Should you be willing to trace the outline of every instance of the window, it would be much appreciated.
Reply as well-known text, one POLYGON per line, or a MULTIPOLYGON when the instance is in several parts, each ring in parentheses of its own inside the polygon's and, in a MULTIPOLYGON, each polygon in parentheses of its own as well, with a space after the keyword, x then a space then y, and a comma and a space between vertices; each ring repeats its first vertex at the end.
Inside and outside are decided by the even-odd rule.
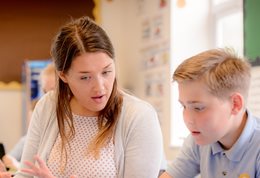
POLYGON ((213 8, 213 16, 215 17, 215 21, 216 31, 215 30, 216 46, 219 47, 232 47, 239 55, 243 55, 243 4, 242 0, 225 0, 224 2, 213 5, 212 10, 213 8))

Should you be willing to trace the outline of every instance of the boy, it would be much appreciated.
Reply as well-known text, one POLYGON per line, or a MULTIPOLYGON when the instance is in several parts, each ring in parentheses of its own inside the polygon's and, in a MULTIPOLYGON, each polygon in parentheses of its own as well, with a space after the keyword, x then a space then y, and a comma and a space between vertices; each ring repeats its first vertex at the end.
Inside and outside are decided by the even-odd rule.
POLYGON ((219 178, 223 177, 232 178, 260 178, 260 120, 254 117, 246 108, 246 103, 250 82, 250 65, 243 59, 237 57, 227 49, 212 49, 214 50, 205 51, 186 60, 176 69, 173 75, 173 80, 178 82, 179 100, 183 107, 183 115, 184 121, 191 134, 185 141, 178 157, 169 166, 164 174, 159 178, 192 178, 199 174, 204 178, 219 178))

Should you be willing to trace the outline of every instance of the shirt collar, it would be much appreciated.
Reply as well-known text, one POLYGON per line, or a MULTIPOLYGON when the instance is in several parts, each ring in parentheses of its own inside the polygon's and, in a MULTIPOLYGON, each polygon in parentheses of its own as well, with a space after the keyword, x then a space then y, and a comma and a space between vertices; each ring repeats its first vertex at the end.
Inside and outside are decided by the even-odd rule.
POLYGON ((242 158, 249 145, 249 143, 253 135, 254 131, 254 118, 251 114, 250 112, 246 111, 247 113, 247 119, 246 124, 240 136, 231 149, 227 150, 224 150, 217 141, 215 144, 214 142, 211 146, 213 156, 214 155, 220 152, 222 152, 226 154, 227 158, 231 160, 232 161, 240 161, 242 158))

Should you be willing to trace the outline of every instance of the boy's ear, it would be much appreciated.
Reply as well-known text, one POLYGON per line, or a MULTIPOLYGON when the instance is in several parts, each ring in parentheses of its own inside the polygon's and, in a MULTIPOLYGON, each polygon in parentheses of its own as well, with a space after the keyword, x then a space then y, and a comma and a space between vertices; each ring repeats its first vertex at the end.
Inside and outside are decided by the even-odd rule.
POLYGON ((231 95, 232 112, 234 114, 236 114, 241 111, 242 108, 243 110, 244 100, 243 96, 239 93, 235 93, 231 95))
POLYGON ((65 73, 60 71, 58 72, 57 72, 60 79, 65 83, 67 83, 67 79, 65 74, 63 74, 65 73))

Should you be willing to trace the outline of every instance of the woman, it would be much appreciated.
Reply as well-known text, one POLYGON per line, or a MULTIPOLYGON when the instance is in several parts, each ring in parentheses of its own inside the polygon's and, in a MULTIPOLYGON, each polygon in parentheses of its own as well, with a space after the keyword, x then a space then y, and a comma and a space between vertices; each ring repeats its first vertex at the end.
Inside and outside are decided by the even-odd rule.
POLYGON ((118 89, 115 70, 114 54, 114 50, 109 38, 104 30, 87 17, 82 17, 63 26, 54 41, 51 52, 59 78, 57 88, 54 92, 49 92, 38 102, 33 114, 32 119, 27 136, 27 139, 22 158, 25 162, 22 165, 22 169, 17 173, 15 177, 68 177, 75 175, 78 177, 96 177, 153 178, 158 176, 162 154, 162 137, 157 115, 153 107, 149 104, 133 96, 129 95, 118 89))

